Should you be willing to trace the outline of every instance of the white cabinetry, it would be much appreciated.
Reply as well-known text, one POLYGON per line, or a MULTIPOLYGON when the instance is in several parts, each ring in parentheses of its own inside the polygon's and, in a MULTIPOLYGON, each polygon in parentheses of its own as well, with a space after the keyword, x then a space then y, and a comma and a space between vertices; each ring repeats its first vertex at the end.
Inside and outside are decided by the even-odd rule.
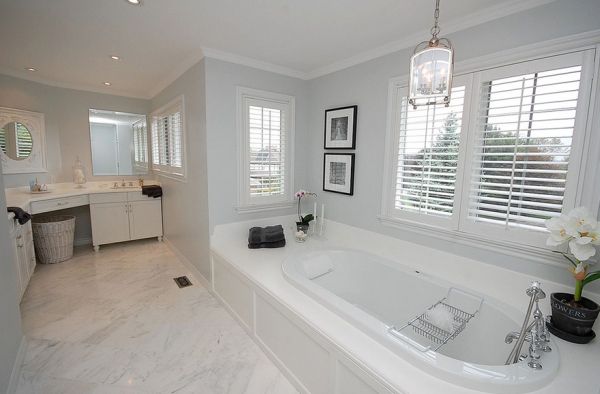
POLYGON ((90 195, 90 209, 92 228, 92 233, 94 249, 98 252, 100 245, 146 238, 156 237, 160 240, 163 238, 161 198, 149 198, 138 192, 124 192, 120 193, 103 193, 90 195))
POLYGON ((16 270, 18 275, 20 296, 22 298, 31 277, 34 271, 36 262, 33 242, 33 238, 30 221, 23 225, 18 224, 14 219, 9 219, 9 225, 10 235, 15 255, 16 270))

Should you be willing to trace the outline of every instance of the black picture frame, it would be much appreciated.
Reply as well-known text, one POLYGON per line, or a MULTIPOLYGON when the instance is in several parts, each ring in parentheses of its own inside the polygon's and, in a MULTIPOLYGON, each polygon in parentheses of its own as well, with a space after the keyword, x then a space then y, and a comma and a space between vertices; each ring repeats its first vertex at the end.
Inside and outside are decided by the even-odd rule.
POLYGON ((339 150, 352 150, 356 148, 357 114, 358 105, 353 105, 351 106, 339 107, 325 110, 324 127, 324 149, 339 150), (336 134, 336 137, 332 137, 334 121, 335 122, 340 125, 341 133, 336 134), (344 137, 337 138, 337 134, 346 136, 344 137))
POLYGON ((354 177, 355 157, 355 153, 324 153, 323 160, 323 191, 353 196, 354 192, 354 177), (334 171, 329 163, 345 163, 343 175, 335 178, 341 183, 335 182, 331 182, 332 175, 332 171, 334 171), (332 161, 328 162, 328 158, 333 159, 336 157, 344 159, 336 162, 332 161), (346 168, 349 164, 349 170, 346 168), (341 176, 343 176, 343 184, 342 181, 341 176))

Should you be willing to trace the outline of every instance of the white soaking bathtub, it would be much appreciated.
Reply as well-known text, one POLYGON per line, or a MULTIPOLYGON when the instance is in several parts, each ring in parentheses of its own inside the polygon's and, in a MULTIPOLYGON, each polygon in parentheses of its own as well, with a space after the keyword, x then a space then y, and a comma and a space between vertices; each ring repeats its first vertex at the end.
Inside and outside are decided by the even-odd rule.
MULTIPOLYGON (((293 284, 403 358, 408 359, 430 374, 458 385, 482 391, 500 393, 524 393, 543 387, 551 381, 559 368, 559 357, 556 345, 551 341, 552 352, 543 354, 540 361, 543 366, 542 370, 532 370, 525 360, 507 367, 504 363, 514 344, 505 344, 504 337, 511 331, 518 331, 524 316, 515 309, 483 294, 476 294, 433 276, 410 269, 398 263, 370 254, 355 250, 336 249, 316 251, 295 255, 285 260, 282 267, 285 276, 293 284), (463 317, 470 318, 459 335, 443 344, 427 338, 427 327, 417 325, 417 329, 407 324, 440 300, 464 313, 463 317), (426 329, 426 333, 417 332, 419 327, 426 329)), ((523 288, 523 307, 529 301, 523 288)), ((525 342, 522 353, 526 353, 529 345, 525 342)))

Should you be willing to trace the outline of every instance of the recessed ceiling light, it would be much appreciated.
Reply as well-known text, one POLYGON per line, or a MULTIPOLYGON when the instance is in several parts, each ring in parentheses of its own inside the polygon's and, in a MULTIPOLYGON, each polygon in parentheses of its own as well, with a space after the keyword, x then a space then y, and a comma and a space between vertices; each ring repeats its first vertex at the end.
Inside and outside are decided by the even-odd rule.
POLYGON ((37 70, 37 69, 32 67, 29 67, 25 68, 26 70, 32 72, 36 72, 37 70))
POLYGON ((102 83, 106 86, 110 86, 113 85, 109 82, 104 82, 102 83))
POLYGON ((121 59, 119 56, 115 55, 111 55, 110 58, 113 60, 117 61, 121 59))
POLYGON ((129 3, 133 5, 141 5, 142 1, 143 0, 125 0, 129 3))

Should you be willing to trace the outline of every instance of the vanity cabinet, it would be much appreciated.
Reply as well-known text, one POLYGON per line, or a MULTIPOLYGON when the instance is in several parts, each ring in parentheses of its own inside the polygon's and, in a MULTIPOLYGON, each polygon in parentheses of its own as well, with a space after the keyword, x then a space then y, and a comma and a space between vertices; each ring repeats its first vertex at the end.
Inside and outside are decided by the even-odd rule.
POLYGON ((100 245, 133 240, 156 237, 161 241, 163 233, 162 224, 162 213, 161 198, 150 198, 139 192, 124 192, 120 193, 103 193, 90 195, 90 209, 92 228, 92 234, 94 249, 98 252, 100 245))
POLYGON ((15 257, 16 269, 18 276, 18 286, 20 297, 21 299, 27 287, 35 268, 36 262, 31 224, 31 220, 24 225, 21 225, 13 219, 9 219, 9 228, 11 241, 14 251, 15 257))

